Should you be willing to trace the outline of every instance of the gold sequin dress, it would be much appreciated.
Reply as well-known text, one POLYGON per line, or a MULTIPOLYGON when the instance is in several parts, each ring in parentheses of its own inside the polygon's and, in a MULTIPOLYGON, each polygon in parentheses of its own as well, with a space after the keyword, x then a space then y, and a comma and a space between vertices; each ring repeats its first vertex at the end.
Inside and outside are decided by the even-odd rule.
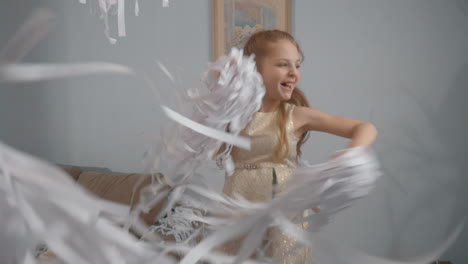
MULTIPOLYGON (((229 196, 233 196, 236 193, 251 201, 268 201, 273 197, 281 190, 281 186, 290 176, 296 167, 296 145, 299 139, 294 135, 293 130, 292 112, 295 105, 285 104, 286 112, 288 117, 286 128, 290 152, 286 160, 281 163, 274 163, 274 154, 277 143, 277 131, 276 118, 277 112, 259 112, 255 113, 251 121, 241 133, 241 135, 251 138, 251 151, 237 148, 233 148, 232 153, 232 157, 236 166, 234 174, 228 177, 225 182, 223 192, 229 196)), ((310 250, 309 248, 299 247, 292 251, 290 250, 297 246, 295 241, 282 233, 282 232, 275 228, 268 231, 264 239, 271 244, 267 250, 268 256, 273 257, 278 263, 291 264, 308 264, 313 263, 310 250)), ((229 242, 222 247, 222 251, 229 254, 236 254, 239 248, 242 239, 229 242)))

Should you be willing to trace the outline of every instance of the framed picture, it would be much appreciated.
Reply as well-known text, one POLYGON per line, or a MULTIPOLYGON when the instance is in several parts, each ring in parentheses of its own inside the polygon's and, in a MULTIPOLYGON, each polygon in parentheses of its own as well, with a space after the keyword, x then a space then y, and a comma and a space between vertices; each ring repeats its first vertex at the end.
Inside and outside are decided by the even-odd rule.
POLYGON ((290 32, 290 22, 291 0, 212 0, 212 59, 215 60, 220 56, 228 53, 232 47, 242 48, 250 35, 259 30, 272 29, 279 29, 285 31, 290 32))

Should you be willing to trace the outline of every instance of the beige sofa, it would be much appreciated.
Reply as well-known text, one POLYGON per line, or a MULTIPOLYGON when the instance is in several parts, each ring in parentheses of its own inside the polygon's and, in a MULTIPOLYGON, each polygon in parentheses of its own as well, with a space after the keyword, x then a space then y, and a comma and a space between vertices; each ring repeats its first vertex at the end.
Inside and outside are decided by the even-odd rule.
MULTIPOLYGON (((150 178, 142 174, 127 174, 103 171, 102 169, 92 170, 82 168, 74 166, 61 166, 68 174, 84 187, 103 199, 133 206, 139 202, 139 195, 142 188, 150 183, 150 178), (134 187, 142 177, 145 177, 144 181, 139 185, 135 191, 133 203, 131 204, 133 191, 134 187)), ((156 223, 156 217, 163 204, 161 204, 153 208, 149 213, 139 216, 149 225, 156 223)))
MULTIPOLYGON (((79 183, 87 189, 101 198, 123 204, 134 206, 139 202, 139 194, 143 187, 148 186, 151 179, 142 174, 129 174, 117 173, 98 168, 93 170, 88 168, 84 169, 76 166, 65 166, 61 165, 60 167, 79 183), (132 195, 134 190, 134 186, 138 183, 143 176, 144 178, 143 182, 136 187, 133 203, 132 200, 132 195)), ((38 253, 40 254, 36 260, 40 264, 62 263, 56 258, 54 253, 45 248, 38 251, 46 250, 38 253)), ((163 203, 161 203, 147 213, 139 216, 149 225, 155 224, 156 220, 155 218, 163 205, 163 203)), ((167 241, 175 241, 174 237, 170 236, 166 236, 159 234, 167 241)))

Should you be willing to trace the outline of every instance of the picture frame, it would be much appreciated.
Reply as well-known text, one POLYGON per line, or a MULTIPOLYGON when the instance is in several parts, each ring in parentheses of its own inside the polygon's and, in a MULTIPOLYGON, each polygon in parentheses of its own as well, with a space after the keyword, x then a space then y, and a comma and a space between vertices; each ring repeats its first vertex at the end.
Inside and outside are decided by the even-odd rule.
POLYGON ((251 34, 262 29, 279 29, 291 33, 291 0, 212 0, 211 4, 212 12, 212 60, 216 60, 220 56, 228 53, 232 47, 242 48, 245 43, 251 34))

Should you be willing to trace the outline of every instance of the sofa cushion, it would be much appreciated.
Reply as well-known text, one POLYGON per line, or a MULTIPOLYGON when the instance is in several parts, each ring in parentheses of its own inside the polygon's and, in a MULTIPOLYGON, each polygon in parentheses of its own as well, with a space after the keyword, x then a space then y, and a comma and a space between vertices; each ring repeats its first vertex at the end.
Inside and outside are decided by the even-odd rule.
MULTIPOLYGON (((151 181, 150 177, 142 174, 124 174, 110 173, 88 172, 84 172, 78 177, 78 182, 86 188, 100 197, 104 199, 133 206, 139 203, 139 195, 142 188, 149 185, 151 181), (131 201, 134 187, 143 176, 144 179, 134 192, 133 202, 131 201)), ((147 213, 140 216, 149 226, 155 223, 155 218, 162 205, 160 204, 147 213)))

